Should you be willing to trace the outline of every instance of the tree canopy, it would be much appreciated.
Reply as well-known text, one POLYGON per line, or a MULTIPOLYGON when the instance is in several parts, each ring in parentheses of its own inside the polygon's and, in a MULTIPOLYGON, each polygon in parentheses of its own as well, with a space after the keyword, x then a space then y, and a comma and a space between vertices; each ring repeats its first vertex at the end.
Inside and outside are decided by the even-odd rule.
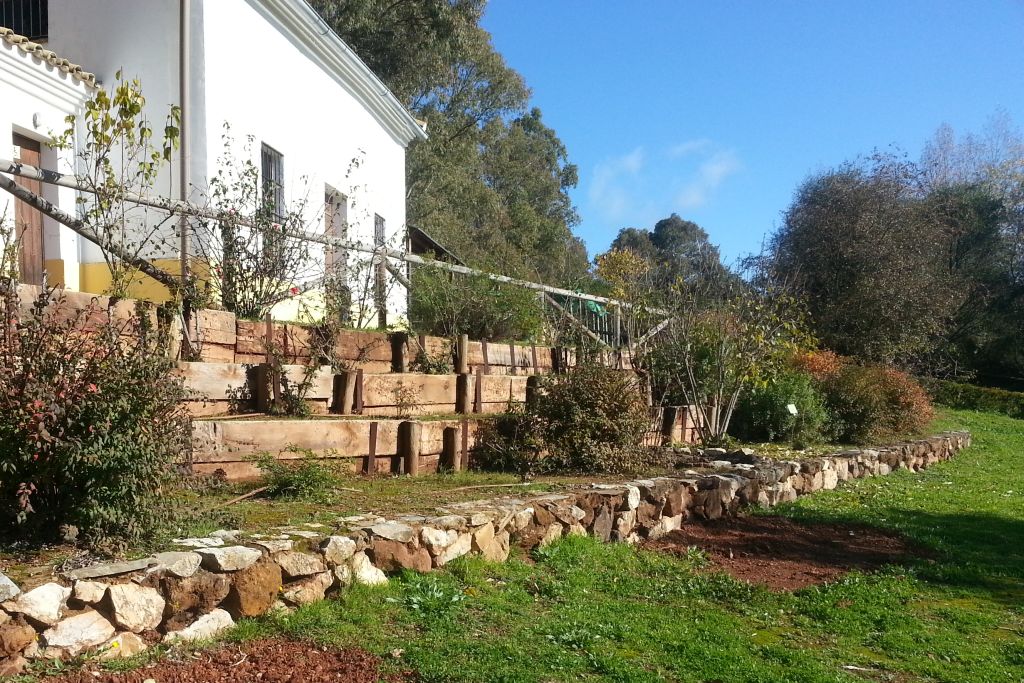
POLYGON ((522 77, 507 65, 479 24, 485 0, 396 0, 384 4, 373 0, 314 0, 316 10, 418 117, 427 121, 429 140, 413 145, 407 158, 408 223, 424 229, 470 265, 569 286, 586 276, 588 264, 585 246, 571 231, 579 220, 567 192, 577 184, 577 172, 556 132, 544 124, 540 110, 529 106, 530 93, 522 77))

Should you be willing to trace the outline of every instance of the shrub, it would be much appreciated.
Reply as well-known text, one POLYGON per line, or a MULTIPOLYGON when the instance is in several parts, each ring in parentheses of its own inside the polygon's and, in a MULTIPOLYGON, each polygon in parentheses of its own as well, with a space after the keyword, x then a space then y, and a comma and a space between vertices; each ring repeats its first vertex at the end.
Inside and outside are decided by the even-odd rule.
POLYGON ((924 381, 924 385, 935 402, 955 408, 1001 413, 1013 418, 1024 419, 1024 393, 995 388, 983 387, 944 380, 931 379, 924 381))
POLYGON ((254 461, 258 468, 262 471, 267 495, 300 498, 323 502, 329 502, 338 484, 338 477, 334 468, 314 457, 312 452, 302 452, 300 458, 293 460, 280 460, 267 453, 260 454, 254 461))
POLYGON ((590 472, 606 471, 613 472, 635 469, 643 436, 650 427, 650 413, 640 394, 635 375, 595 365, 580 365, 565 375, 546 377, 532 410, 539 420, 542 437, 550 457, 555 459, 563 469, 590 472))
POLYGON ((518 474, 525 480, 542 470, 545 464, 542 457, 544 446, 541 437, 537 418, 532 412, 528 412, 522 404, 512 404, 505 413, 483 422, 474 454, 475 465, 482 469, 494 471, 511 472, 518 474))
POLYGON ((8 289, 0 301, 5 326, 0 332, 0 500, 8 533, 41 541, 51 540, 63 525, 65 535, 95 546, 114 546, 142 538, 163 517, 161 492, 187 448, 190 436, 189 419, 180 402, 187 396, 181 380, 164 354, 146 316, 116 322, 110 309, 103 309, 94 301, 91 307, 76 311, 59 291, 41 290, 28 311, 21 311, 15 291, 8 289))
POLYGON ((821 395, 812 376, 804 371, 791 370, 782 373, 767 385, 752 389, 741 398, 730 426, 731 433, 739 439, 751 441, 780 441, 790 439, 797 445, 815 443, 827 437, 829 418, 821 395), (791 404, 797 408, 798 414, 794 416, 787 407, 791 404))
POLYGON ((477 452, 477 460, 483 468, 514 471, 526 476, 536 471, 621 472, 635 470, 643 463, 642 439, 650 424, 649 410, 641 399, 634 375, 594 365, 580 365, 567 374, 543 378, 536 400, 523 407, 513 407, 503 416, 491 422, 482 435, 477 452))
POLYGON ((519 287, 497 283, 482 277, 453 275, 426 266, 413 270, 409 317, 414 328, 428 334, 451 338, 467 333, 473 339, 502 340, 527 340, 537 337, 543 328, 544 314, 534 291, 519 287))
POLYGON ((807 373, 816 381, 825 381, 836 376, 848 363, 845 358, 828 350, 816 350, 794 355, 792 362, 794 369, 807 373))
POLYGON ((889 367, 849 365, 841 369, 834 377, 823 384, 827 406, 832 417, 835 433, 840 440, 853 443, 875 443, 919 434, 925 430, 934 416, 932 405, 924 389, 907 374, 889 367))

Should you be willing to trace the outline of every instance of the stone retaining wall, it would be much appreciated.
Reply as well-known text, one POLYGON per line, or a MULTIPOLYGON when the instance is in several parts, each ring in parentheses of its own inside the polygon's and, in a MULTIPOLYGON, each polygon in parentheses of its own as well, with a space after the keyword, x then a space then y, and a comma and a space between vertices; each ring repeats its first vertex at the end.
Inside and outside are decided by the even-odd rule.
POLYGON ((638 480, 618 485, 591 485, 564 493, 460 503, 438 510, 436 515, 403 515, 388 519, 367 514, 339 518, 333 528, 315 524, 279 528, 274 535, 219 531, 206 538, 176 539, 179 549, 134 561, 87 567, 66 573, 24 592, 2 573, 0 581, 0 675, 18 673, 32 657, 66 658, 90 652, 109 658, 134 654, 157 642, 188 641, 210 637, 233 625, 235 619, 315 602, 356 582, 375 585, 388 582, 387 574, 404 568, 425 572, 471 553, 504 562, 514 544, 531 549, 567 535, 591 535, 604 541, 635 542, 664 535, 692 519, 713 519, 733 515, 744 506, 770 506, 821 490, 834 488, 844 480, 887 474, 898 469, 917 470, 947 459, 970 444, 970 433, 956 432, 882 449, 848 451, 801 461, 774 461, 747 451, 704 453, 719 457, 711 473, 686 472, 684 476, 638 480))

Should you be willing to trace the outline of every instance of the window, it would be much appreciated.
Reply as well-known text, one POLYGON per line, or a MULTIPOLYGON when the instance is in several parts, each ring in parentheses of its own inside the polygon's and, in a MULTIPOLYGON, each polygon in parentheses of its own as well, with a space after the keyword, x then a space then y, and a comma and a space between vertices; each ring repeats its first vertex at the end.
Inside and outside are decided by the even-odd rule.
MULTIPOLYGON (((325 191, 325 232, 327 236, 343 239, 348 239, 348 200, 346 196, 328 186, 325 191)), ((326 246, 326 264, 329 269, 337 269, 339 274, 343 273, 347 264, 347 251, 339 247, 326 246)))
MULTIPOLYGON (((386 269, 386 257, 377 260, 375 268, 374 287, 374 301, 378 314, 378 326, 383 329, 387 326, 387 292, 386 269)), ((374 247, 383 247, 385 243, 385 218, 375 214, 374 221, 374 247)))
POLYGON ((374 246, 384 246, 385 242, 385 218, 375 214, 374 233, 374 246))
POLYGON ((264 203, 282 223, 286 211, 284 195, 284 185, 283 154, 264 143, 261 148, 261 164, 264 198, 264 203))
POLYGON ((25 36, 34 41, 45 41, 48 36, 48 0, 0 0, 0 26, 10 28, 16 33, 25 36))

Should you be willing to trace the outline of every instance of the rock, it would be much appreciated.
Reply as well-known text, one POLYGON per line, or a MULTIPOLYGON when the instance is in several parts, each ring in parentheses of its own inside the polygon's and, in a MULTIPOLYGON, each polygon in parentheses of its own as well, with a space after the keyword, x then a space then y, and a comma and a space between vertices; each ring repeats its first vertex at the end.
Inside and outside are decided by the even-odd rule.
POLYGON ((650 530, 648 534, 648 538, 655 539, 660 537, 672 531, 680 529, 682 524, 683 515, 680 514, 675 516, 663 516, 650 530))
POLYGON ((196 552, 162 552, 154 555, 155 564, 148 570, 149 574, 158 572, 180 578, 187 578, 195 574, 198 570, 203 558, 196 552))
POLYGON ((468 533, 461 533, 455 541, 436 556, 435 561, 437 567, 443 566, 449 562, 470 552, 472 545, 472 536, 468 533))
POLYGON ((542 546, 546 546, 563 536, 563 529, 561 525, 557 523, 555 523, 548 526, 541 538, 539 545, 542 546))
POLYGON ((35 641, 36 637, 36 631, 29 625, 20 621, 12 621, 0 627, 0 655, 5 656, 11 656, 23 651, 29 645, 35 641))
POLYGON ((534 515, 534 508, 528 507, 513 514, 510 524, 510 529, 513 533, 525 529, 532 522, 534 515))
POLYGON ((602 507, 596 514, 592 525, 593 535, 601 541, 605 542, 610 541, 613 521, 612 511, 607 507, 602 507))
POLYGON ((636 511, 627 511, 621 512, 616 517, 611 537, 611 540, 622 542, 635 530, 636 511))
POLYGON ((209 534, 209 537, 222 539, 227 542, 235 542, 240 534, 240 530, 230 530, 220 529, 222 530, 217 530, 209 534))
POLYGON ((0 661, 0 678, 11 677, 18 676, 24 672, 28 665, 28 660, 24 657, 20 655, 14 655, 0 661))
POLYGON ((146 642, 139 636, 130 632, 121 632, 116 634, 100 646, 100 652, 97 658, 101 660, 108 660, 132 657, 145 651, 148 647, 146 642))
POLYGON ((495 536, 493 524, 487 523, 471 531, 472 541, 472 551, 483 553, 486 547, 491 543, 495 536))
POLYGON ((639 487, 631 485, 626 485, 627 494, 625 503, 627 510, 634 510, 638 508, 641 500, 639 487))
POLYGON ((400 543, 406 543, 412 540, 416 534, 415 529, 410 525, 399 522, 387 522, 373 525, 370 529, 374 536, 380 537, 389 540, 396 541, 400 543))
POLYGON ((428 572, 431 567, 431 556, 426 548, 416 548, 408 544, 384 539, 375 539, 369 552, 372 556, 372 561, 374 565, 384 572, 391 572, 403 569, 409 569, 419 572, 428 572))
POLYGON ((488 560, 494 562, 503 562, 507 560, 510 548, 510 535, 508 531, 502 531, 492 538, 492 540, 482 551, 483 556, 488 560))
POLYGON ((114 626, 98 612, 90 609, 84 612, 64 619, 43 633, 42 638, 47 648, 60 648, 73 657, 87 649, 101 645, 111 638, 115 633, 114 626))
POLYGON ((458 533, 453 530, 442 530, 431 527, 423 527, 420 531, 420 538, 421 542, 433 555, 437 555, 456 541, 458 537, 458 533))
POLYGON ((253 541, 253 545, 259 546, 271 554, 286 552, 293 550, 294 542, 290 539, 264 539, 262 540, 253 541))
POLYGON ((336 585, 340 588, 346 588, 352 585, 353 581, 353 572, 351 567, 347 564, 341 564, 336 566, 333 570, 336 585))
POLYGON ((588 536, 587 531, 585 527, 581 524, 577 523, 572 523, 565 532, 566 536, 588 536))
POLYGON ((164 642, 182 641, 187 642, 210 639, 222 632, 233 627, 235 623, 230 614, 222 609, 216 609, 211 612, 200 617, 194 623, 183 629, 167 633, 164 638, 164 642))
POLYGON ((22 655, 29 660, 37 659, 43 656, 43 652, 38 640, 34 638, 32 642, 23 650, 22 655))
POLYGON ((240 570, 232 576, 232 586, 224 605, 235 618, 259 616, 267 611, 274 602, 283 583, 281 567, 268 558, 266 558, 244 569, 240 570))
POLYGON ((263 556, 259 550, 242 546, 230 546, 221 548, 204 548, 197 551, 202 557, 202 566, 212 571, 223 572, 238 571, 252 566, 263 556))
POLYGON ((131 631, 136 633, 157 628, 162 621, 166 602, 158 590, 132 583, 111 585, 107 592, 111 607, 114 621, 121 629, 131 631))
POLYGON ((684 513, 686 508, 687 498, 683 485, 679 484, 670 489, 666 497, 665 505, 663 510, 663 514, 669 516, 676 516, 684 513))
POLYGON ((162 582, 163 593, 166 598, 165 614, 167 618, 165 629, 169 631, 181 629, 197 616, 209 612, 219 605, 227 596, 231 588, 231 578, 227 575, 208 572, 203 570, 192 576, 182 579, 171 577, 165 577, 162 582))
POLYGON ((4 574, 0 572, 0 602, 4 602, 12 599, 19 595, 21 592, 20 588, 8 577, 4 574))
POLYGON ((72 592, 71 598, 88 605, 94 605, 102 601, 109 585, 105 583, 86 580, 80 580, 75 582, 72 592))
POLYGON ((49 582, 29 591, 21 594, 13 600, 4 603, 2 607, 9 613, 20 613, 33 620, 49 626, 55 624, 60 618, 66 602, 71 593, 71 589, 52 582, 49 582))
POLYGON ((319 538, 323 535, 316 532, 303 530, 289 529, 283 533, 285 533, 290 536, 295 536, 306 539, 314 539, 319 538))
POLYGON ((219 538, 206 537, 196 538, 173 539, 172 543, 181 546, 195 548, 211 548, 224 546, 224 540, 219 538))
POLYGON ((382 585, 388 582, 387 576, 381 570, 374 566, 367 555, 363 552, 359 552, 354 555, 351 560, 351 564, 354 581, 363 584, 373 586, 382 585))
POLYGON ((114 576, 147 569, 154 562, 153 558, 144 558, 137 560, 124 562, 108 563, 93 565, 64 573, 65 577, 71 580, 90 579, 114 576))
POLYGON ((285 601, 298 606, 310 604, 324 599, 326 592, 334 582, 334 577, 330 571, 324 571, 320 573, 287 585, 282 595, 285 601))
POLYGON ((281 568, 286 579, 295 579, 325 572, 327 568, 319 556, 298 552, 289 551, 277 554, 274 559, 281 568))
POLYGON ((333 565, 340 566, 347 562, 356 553, 356 544, 354 540, 346 536, 331 536, 321 545, 321 549, 327 562, 333 565))
POLYGON ((463 531, 467 525, 467 521, 464 517, 456 515, 446 515, 438 517, 427 519, 428 524, 443 530, 448 530, 463 531))

